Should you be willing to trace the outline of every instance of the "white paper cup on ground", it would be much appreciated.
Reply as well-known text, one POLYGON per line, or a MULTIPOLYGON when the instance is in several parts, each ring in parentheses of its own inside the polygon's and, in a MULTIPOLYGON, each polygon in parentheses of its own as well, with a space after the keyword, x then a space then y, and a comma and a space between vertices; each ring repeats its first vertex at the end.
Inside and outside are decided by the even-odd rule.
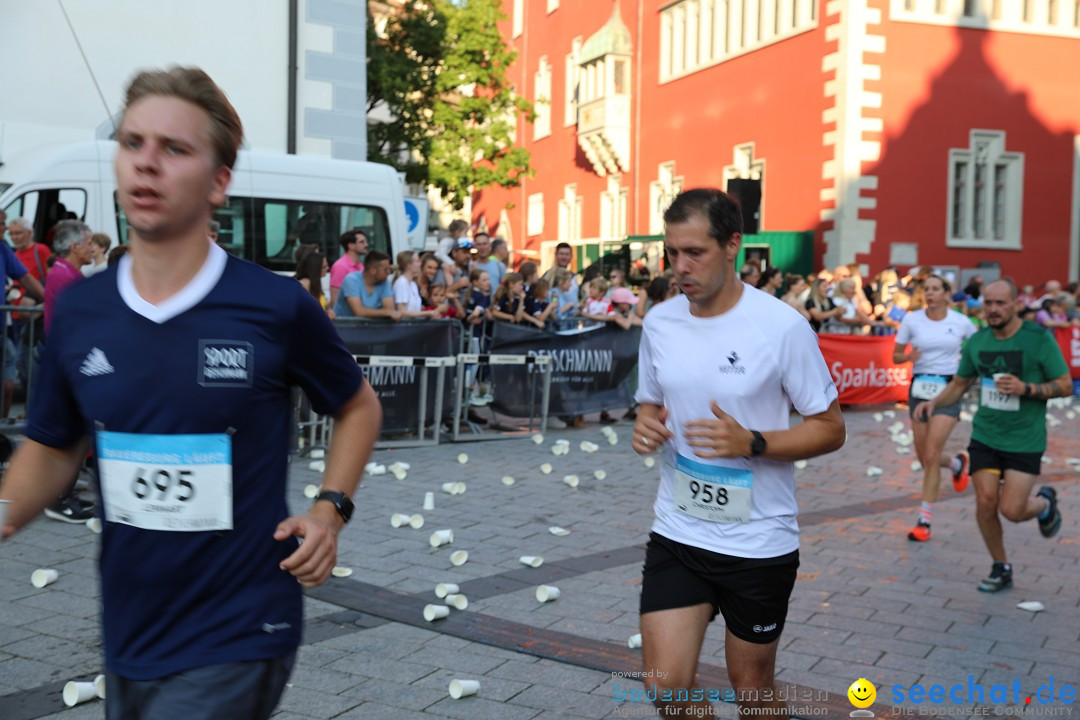
POLYGON ((543 603, 549 602, 555 600, 560 596, 561 592, 558 587, 547 585, 541 585, 537 587, 535 594, 537 601, 543 603))
POLYGON ((392 528, 399 528, 409 523, 410 519, 409 515, 401 513, 393 513, 390 520, 392 528))
POLYGON ((54 569, 36 569, 31 576, 31 583, 36 588, 43 588, 55 582, 58 578, 58 571, 54 569))
POLYGON ((324 460, 315 460, 310 462, 309 463, 309 469, 316 472, 325 472, 326 467, 324 460))
POLYGON ((614 432, 607 436, 610 445, 616 445, 618 442, 618 437, 614 432))
POLYGON ((97 698, 97 689, 94 682, 69 682, 64 686, 63 693, 63 699, 65 704, 69 707, 73 707, 81 703, 97 698))
POLYGON ((427 604, 423 611, 423 617, 428 622, 433 622, 439 619, 445 618, 449 616, 450 608, 444 605, 427 604))
POLYGON ((407 471, 399 468, 391 470, 391 472, 397 480, 404 480, 407 476, 407 471))
POLYGON ((598 480, 602 480, 606 479, 607 475, 606 471, 602 469, 597 469, 599 470, 594 471, 594 477, 598 480))
POLYGON ((510 486, 514 485, 516 481, 513 477, 509 476, 503 476, 501 481, 504 486, 510 486))
POLYGON ((102 521, 98 517, 94 517, 86 520, 86 526, 95 534, 101 534, 103 529, 102 521))
POLYGON ((385 465, 377 464, 373 464, 368 465, 367 473, 371 476, 377 476, 386 474, 386 469, 385 465))
POLYGON ((424 517, 420 514, 414 514, 407 520, 410 527, 414 529, 421 529, 424 525, 424 517))
POLYGON ((869 466, 866 471, 866 475, 869 477, 877 477, 883 474, 883 469, 875 466, 869 466))
POLYGON ((651 457, 645 457, 643 461, 645 467, 650 468, 654 467, 656 463, 655 458, 651 457))
POLYGON ((313 484, 309 484, 305 486, 304 492, 304 496, 309 499, 314 499, 318 495, 320 490, 319 486, 313 484))
POLYGON ((95 690, 98 698, 102 699, 106 699, 106 676, 103 674, 99 674, 94 681, 95 690))
POLYGON ((454 485, 454 494, 456 495, 465 494, 467 487, 466 483, 462 482, 455 482, 454 485))
POLYGON ((795 469, 801 470, 806 468, 808 466, 808 462, 805 460, 796 460, 794 464, 795 469))
POLYGON ((568 486, 572 488, 578 488, 580 480, 577 475, 572 474, 564 476, 562 482, 568 486))
POLYGON ((1025 601, 1017 604, 1018 608, 1034 613, 1043 611, 1045 607, 1040 601, 1025 601))
POLYGON ((540 468, 541 472, 546 475, 551 473, 553 468, 550 463, 543 463, 540 468))
POLYGON ((589 441, 582 441, 579 446, 582 451, 588 453, 593 453, 600 449, 598 445, 589 441))
POLYGON ((537 568, 541 566, 543 562, 543 558, 540 556, 520 556, 519 561, 523 564, 533 568, 537 568))
POLYGON ((446 482, 441 485, 442 492, 449 494, 456 494, 455 490, 457 483, 453 482, 446 482))
POLYGON ((425 511, 429 511, 434 510, 434 492, 426 492, 424 497, 423 508, 425 511))
POLYGON ((457 457, 459 464, 466 464, 469 459, 468 455, 465 453, 460 453, 457 457))
POLYGON ((532 441, 538 445, 543 444, 544 440, 544 436, 540 433, 536 433, 532 435, 532 441))
POLYGON ((642 644, 642 635, 639 633, 631 636, 628 640, 628 647, 631 649, 641 648, 642 644))
POLYGON ((398 461, 388 466, 388 470, 392 472, 399 471, 403 471, 407 472, 411 466, 407 463, 398 461))
POLYGON ((451 553, 450 558, 451 563, 456 567, 459 567, 465 564, 468 560, 469 555, 467 551, 459 550, 451 553))
POLYGON ((325 449, 312 449, 310 453, 310 458, 314 460, 317 459, 323 459, 325 456, 325 449))
POLYGON ((478 680, 454 679, 449 683, 449 693, 452 699, 459 699, 477 694, 481 685, 478 680))
POLYGON ((334 577, 343 578, 349 577, 353 574, 353 570, 350 568, 342 566, 336 566, 332 569, 331 573, 334 577))
POLYGON ((557 526, 550 526, 549 529, 549 533, 555 536, 560 536, 560 537, 569 535, 570 531, 564 528, 557 526))
POLYGON ((435 548, 452 543, 453 541, 453 533, 452 529, 444 529, 433 532, 429 540, 431 547, 435 548))
POLYGON ((445 600, 448 605, 460 611, 467 609, 468 605, 468 600, 464 594, 450 594, 446 596, 445 600))
POLYGON ((435 592, 436 596, 441 599, 450 594, 454 594, 459 592, 459 585, 452 583, 440 583, 436 585, 435 592))

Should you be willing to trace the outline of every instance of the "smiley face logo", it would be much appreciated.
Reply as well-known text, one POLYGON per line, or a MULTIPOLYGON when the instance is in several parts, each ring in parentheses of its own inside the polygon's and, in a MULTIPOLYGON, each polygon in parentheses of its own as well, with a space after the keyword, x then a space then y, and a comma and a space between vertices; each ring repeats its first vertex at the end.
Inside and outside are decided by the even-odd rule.
POLYGON ((876 687, 870 682, 864 678, 860 678, 849 687, 847 695, 851 703, 854 707, 862 709, 868 707, 873 704, 876 698, 876 687))

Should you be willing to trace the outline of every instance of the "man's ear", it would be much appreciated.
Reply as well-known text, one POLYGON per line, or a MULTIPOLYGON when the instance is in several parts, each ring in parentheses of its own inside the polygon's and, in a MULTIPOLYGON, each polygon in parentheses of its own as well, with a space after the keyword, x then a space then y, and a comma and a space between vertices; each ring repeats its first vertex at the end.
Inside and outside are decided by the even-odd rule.
POLYGON ((224 206, 226 199, 226 193, 231 177, 232 172, 230 168, 224 165, 218 165, 215 171, 213 182, 209 199, 213 207, 220 207, 224 206))

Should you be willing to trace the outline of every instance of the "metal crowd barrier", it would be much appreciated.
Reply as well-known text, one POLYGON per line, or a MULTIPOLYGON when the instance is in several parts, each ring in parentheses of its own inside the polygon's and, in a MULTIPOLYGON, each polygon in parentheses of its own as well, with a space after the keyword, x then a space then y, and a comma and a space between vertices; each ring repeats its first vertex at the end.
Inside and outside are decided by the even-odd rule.
MULTIPOLYGON (((457 366, 456 385, 454 392, 454 417, 452 438, 455 443, 464 440, 499 440, 520 438, 523 433, 535 431, 536 411, 536 373, 530 373, 528 386, 529 398, 529 415, 527 428, 509 432, 504 431, 484 432, 477 423, 469 421, 465 416, 469 405, 465 402, 466 384, 466 370, 468 365, 497 365, 529 367, 534 365, 541 370, 543 376, 542 393, 540 404, 540 432, 546 432, 547 426, 553 365, 551 357, 546 355, 486 354, 463 353, 458 355, 456 362, 457 366), (462 424, 463 416, 470 432, 466 437, 462 432, 462 424)), ((492 421, 496 420, 493 413, 492 421)))
POLYGON ((18 421, 12 420, 5 411, 0 431, 7 435, 15 435, 24 433, 27 425, 26 419, 34 385, 34 374, 37 370, 34 349, 37 343, 43 336, 40 331, 38 319, 43 315, 44 306, 22 306, 0 305, 3 317, 4 342, 0 343, 0 374, 4 371, 8 363, 14 361, 18 376, 9 387, 7 382, 0 382, 0 408, 7 410, 13 407, 17 389, 22 389, 24 397, 24 409, 18 421), (17 321, 11 317, 14 313, 21 315, 17 321), (18 353, 14 359, 8 357, 13 351, 18 353), (17 348, 25 348, 21 353, 17 348))

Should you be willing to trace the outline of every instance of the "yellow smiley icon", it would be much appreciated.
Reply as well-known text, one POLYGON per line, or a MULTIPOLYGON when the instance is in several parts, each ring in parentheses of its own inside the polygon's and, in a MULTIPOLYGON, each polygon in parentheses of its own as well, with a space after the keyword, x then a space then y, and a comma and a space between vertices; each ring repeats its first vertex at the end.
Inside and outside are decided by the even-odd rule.
POLYGON ((862 709, 868 707, 873 704, 876 698, 876 689, 874 685, 864 678, 860 678, 850 686, 847 693, 849 700, 854 707, 862 709))

